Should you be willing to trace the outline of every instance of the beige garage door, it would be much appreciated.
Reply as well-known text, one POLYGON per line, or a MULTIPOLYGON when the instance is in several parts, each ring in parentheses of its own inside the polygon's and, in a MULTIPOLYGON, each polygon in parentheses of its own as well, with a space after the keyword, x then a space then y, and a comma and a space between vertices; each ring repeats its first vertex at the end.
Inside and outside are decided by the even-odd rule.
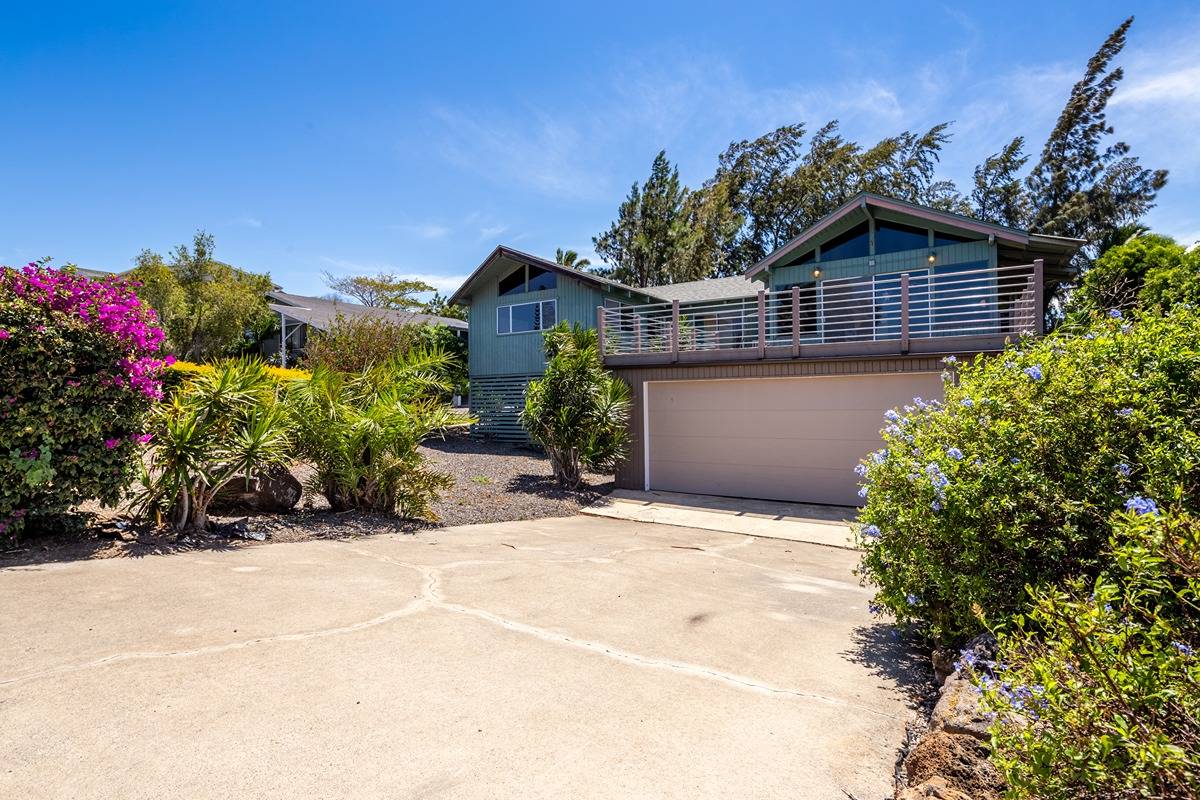
POLYGON ((652 382, 647 385, 648 479, 650 489, 803 502, 854 505, 859 502, 853 466, 869 452, 879 447, 884 410, 910 403, 913 397, 942 398, 941 379, 937 373, 763 379, 652 382))

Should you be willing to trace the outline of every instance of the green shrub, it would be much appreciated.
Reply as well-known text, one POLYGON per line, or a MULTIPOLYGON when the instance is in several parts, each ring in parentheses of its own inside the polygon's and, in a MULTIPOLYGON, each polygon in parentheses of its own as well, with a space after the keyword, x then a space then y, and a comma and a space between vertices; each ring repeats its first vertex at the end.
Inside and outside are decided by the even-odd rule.
POLYGON ((530 382, 520 420, 533 440, 545 447, 556 477, 566 488, 576 488, 582 480, 582 466, 601 472, 612 472, 623 458, 626 446, 629 409, 629 390, 625 383, 604 370, 599 354, 597 331, 576 324, 570 328, 564 321, 545 333, 546 370, 542 379, 530 382))
POLYGON ((432 517, 431 504, 441 490, 451 487, 453 478, 429 469, 417 446, 431 434, 474 421, 457 414, 439 399, 450 389, 443 378, 451 356, 441 351, 418 349, 353 376, 319 365, 309 380, 294 383, 288 389, 288 406, 302 456, 313 463, 315 471, 305 490, 324 495, 334 510, 354 509, 399 514, 408 517, 432 517))
POLYGON ((81 501, 97 498, 108 505, 116 502, 131 479, 144 432, 142 417, 161 392, 159 374, 164 364, 160 354, 163 333, 155 324, 154 313, 135 297, 132 284, 118 279, 92 281, 76 273, 32 264, 22 269, 0 268, 0 541, 13 538, 23 529, 44 528, 58 522, 58 516, 81 501))
POLYGON ((962 365, 956 380, 947 383, 945 401, 888 412, 884 449, 859 465, 867 500, 861 515, 862 574, 878 586, 877 605, 904 621, 924 621, 932 635, 948 641, 976 632, 987 622, 999 626, 1026 604, 1025 586, 1053 584, 1074 576, 1100 573, 1111 513, 1146 497, 1165 507, 1195 509, 1200 461, 1200 314, 1183 306, 1168 316, 1144 315, 1134 320, 1100 317, 1085 335, 1058 334, 962 365))
POLYGON ((305 350, 304 367, 314 371, 322 367, 343 373, 357 373, 385 363, 420 346, 420 326, 397 321, 386 316, 347 316, 339 314, 326 330, 320 331, 311 328, 305 350))
POLYGON ((994 760, 1008 778, 1010 797, 1052 800, 1087 798, 1158 798, 1165 800, 1193 799, 1200 784, 1200 525, 1192 516, 1123 515, 1112 541, 1108 568, 1093 582, 1077 578, 1063 587, 1035 590, 1032 608, 1001 640, 998 665, 971 664, 984 691, 984 704, 999 714, 992 728, 994 760))
POLYGON ((290 464, 293 448, 287 416, 279 399, 280 383, 260 361, 229 360, 199 370, 167 400, 156 407, 150 419, 151 445, 137 505, 143 511, 163 515, 176 530, 202 530, 208 525, 207 509, 221 487, 238 477, 248 480, 261 471, 290 464))

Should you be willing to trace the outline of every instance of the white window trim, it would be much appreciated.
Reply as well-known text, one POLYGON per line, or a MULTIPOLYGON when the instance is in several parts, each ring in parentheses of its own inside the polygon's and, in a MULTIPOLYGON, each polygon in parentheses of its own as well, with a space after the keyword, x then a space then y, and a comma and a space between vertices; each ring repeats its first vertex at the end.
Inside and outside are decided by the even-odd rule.
POLYGON ((521 335, 540 333, 548 329, 544 324, 545 316, 539 309, 538 316, 538 322, 544 326, 530 330, 512 331, 511 310, 515 306, 551 304, 554 308, 555 323, 558 321, 557 304, 557 299, 541 300, 501 305, 497 307, 496 335, 500 336, 521 335), (509 331, 505 332, 500 331, 499 321, 501 312, 507 312, 509 320, 509 331))

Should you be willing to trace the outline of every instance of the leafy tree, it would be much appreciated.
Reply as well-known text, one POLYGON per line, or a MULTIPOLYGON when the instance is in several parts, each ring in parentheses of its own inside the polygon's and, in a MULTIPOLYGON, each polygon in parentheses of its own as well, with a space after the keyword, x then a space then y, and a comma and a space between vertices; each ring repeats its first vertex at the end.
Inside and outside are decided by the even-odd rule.
POLYGON ((556 263, 567 267, 581 270, 589 267, 591 263, 589 259, 585 258, 580 258, 577 252, 569 249, 565 250, 558 248, 556 251, 556 263))
POLYGON ((1068 319, 1077 324, 1084 323, 1093 315, 1115 309, 1125 311, 1138 307, 1164 311, 1179 303, 1200 303, 1200 252, 1189 252, 1167 236, 1148 234, 1136 236, 1107 250, 1084 275, 1077 289, 1071 294, 1066 309, 1068 319))
POLYGON ((256 473, 290 464, 293 448, 290 426, 279 400, 280 385, 261 362, 241 358, 221 363, 211 370, 198 373, 155 409, 150 421, 150 448, 137 504, 144 511, 161 513, 177 531, 205 530, 208 523, 208 509, 221 487, 238 476, 249 481, 256 473))
POLYGON ((1104 147, 1103 142, 1114 133, 1106 118, 1106 106, 1124 75, 1120 67, 1110 69, 1111 61, 1123 50, 1133 17, 1128 17, 1105 41, 1089 61, 1083 78, 1077 82, 1026 183, 1033 209, 1032 229, 1043 233, 1082 238, 1095 245, 1120 225, 1136 221, 1152 208, 1158 191, 1167 183, 1167 171, 1142 168, 1137 157, 1129 156, 1129 145, 1119 140, 1104 147))
POLYGON ((200 361, 236 352, 248 345, 272 323, 272 317, 266 304, 266 293, 273 288, 269 275, 251 273, 214 260, 214 238, 203 230, 194 235, 192 247, 179 245, 167 259, 147 249, 139 254, 129 277, 140 285, 137 291, 140 298, 154 309, 166 334, 169 349, 181 358, 200 361))
POLYGON ((288 404, 301 455, 316 468, 305 489, 324 495, 335 511, 355 509, 420 518, 433 518, 432 503, 440 491, 454 485, 451 476, 430 470, 418 447, 427 436, 450 428, 471 424, 474 420, 458 415, 439 399, 450 389, 443 377, 451 356, 443 352, 420 348, 357 374, 339 373, 320 365, 309 380, 298 382, 288 389, 288 404))
POLYGON ((543 378, 529 384, 521 420, 533 440, 545 447, 556 477, 565 488, 576 489, 582 481, 582 467, 604 472, 612 472, 624 457, 627 439, 627 423, 629 412, 629 389, 624 382, 604 370, 599 354, 597 332, 575 323, 573 327, 561 322, 545 334, 546 370, 543 378))
POLYGON ((427 305, 413 295, 435 291, 434 287, 422 281, 399 277, 390 273, 383 273, 373 276, 357 276, 339 277, 325 271, 323 276, 326 283, 335 293, 346 296, 363 305, 371 307, 404 310, 421 310, 427 305))
POLYGON ((660 151, 653 161, 651 172, 644 185, 634 182, 629 194, 618 210, 618 218, 607 231, 592 239, 596 250, 608 266, 593 271, 624 283, 640 287, 679 282, 704 277, 704 273, 696 275, 684 274, 676 257, 680 243, 688 234, 684 207, 689 193, 679 180, 678 169, 670 164, 664 151, 660 151))
POLYGON ((435 291, 434 296, 425 304, 423 312, 438 316, 466 321, 468 317, 468 309, 462 305, 450 303, 447 296, 435 291))
POLYGON ((382 316, 357 315, 351 316, 339 314, 324 330, 310 330, 304 364, 309 369, 326 368, 337 372, 357 373, 381 364, 416 347, 420 339, 420 326, 382 316))

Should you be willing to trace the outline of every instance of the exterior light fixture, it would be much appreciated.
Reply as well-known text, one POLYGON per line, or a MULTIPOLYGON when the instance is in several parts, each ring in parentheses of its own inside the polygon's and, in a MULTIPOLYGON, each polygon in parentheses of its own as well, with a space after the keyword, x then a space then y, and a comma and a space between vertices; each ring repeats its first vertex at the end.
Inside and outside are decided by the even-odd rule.
POLYGON ((936 261, 936 251, 931 250, 928 255, 927 260, 930 265, 933 265, 936 261))
POLYGON ((817 279, 821 277, 822 271, 820 267, 813 267, 812 274, 813 278, 817 279))

